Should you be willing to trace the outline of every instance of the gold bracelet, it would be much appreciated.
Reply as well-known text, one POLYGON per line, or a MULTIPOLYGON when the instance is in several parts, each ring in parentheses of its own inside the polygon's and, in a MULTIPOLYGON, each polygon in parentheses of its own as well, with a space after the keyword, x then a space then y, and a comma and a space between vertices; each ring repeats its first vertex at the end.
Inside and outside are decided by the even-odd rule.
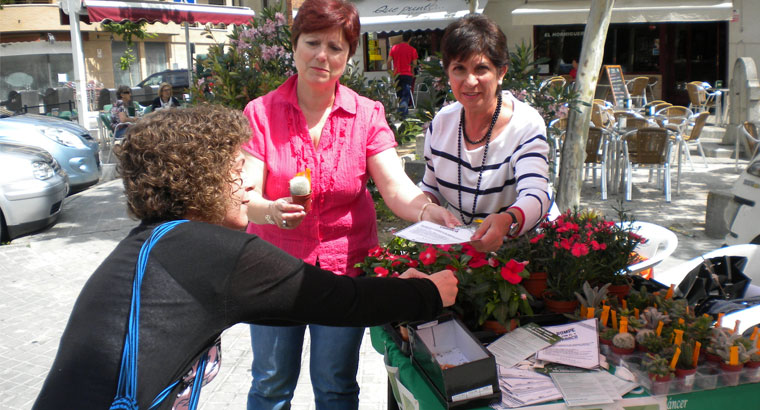
POLYGON ((422 217, 424 212, 429 205, 433 204, 434 203, 429 201, 423 205, 419 213, 418 218, 418 222, 422 221, 422 217))

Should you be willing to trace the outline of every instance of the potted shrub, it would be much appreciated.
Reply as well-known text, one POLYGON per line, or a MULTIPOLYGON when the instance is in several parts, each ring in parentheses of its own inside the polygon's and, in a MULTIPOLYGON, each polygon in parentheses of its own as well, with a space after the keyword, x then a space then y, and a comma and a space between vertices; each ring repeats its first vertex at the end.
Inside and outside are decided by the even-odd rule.
POLYGON ((714 348, 715 352, 720 358, 720 368, 723 372, 721 378, 726 386, 734 386, 738 384, 744 363, 748 361, 750 354, 742 343, 740 343, 741 335, 736 331, 720 331, 716 333, 716 338, 714 342, 714 348), (736 361, 731 361, 732 351, 736 351, 736 361))
MULTIPOLYGON (((632 251, 643 239, 631 231, 629 225, 617 224, 592 211, 581 211, 577 209, 567 211, 552 221, 542 223, 539 230, 528 240, 531 244, 531 261, 546 268, 548 276, 547 282, 549 299, 569 301, 575 301, 574 293, 581 290, 582 284, 587 280, 593 285, 629 283, 625 270, 632 260, 632 251)), ((625 216, 621 212, 621 220, 625 216)))
POLYGON ((648 359, 645 364, 645 368, 651 381, 651 387, 650 391, 652 395, 658 395, 667 394, 668 390, 669 390, 673 372, 669 365, 669 360, 665 357, 648 353, 647 355, 648 359))
POLYGON ((600 340, 600 342, 604 345, 612 346, 612 340, 617 333, 618 335, 618 330, 611 327, 607 327, 602 330, 602 331, 599 336, 600 340))
POLYGON ((635 337, 631 333, 626 332, 622 333, 619 333, 614 336, 612 340, 612 351, 617 354, 622 355, 628 355, 633 353, 635 349, 635 337))

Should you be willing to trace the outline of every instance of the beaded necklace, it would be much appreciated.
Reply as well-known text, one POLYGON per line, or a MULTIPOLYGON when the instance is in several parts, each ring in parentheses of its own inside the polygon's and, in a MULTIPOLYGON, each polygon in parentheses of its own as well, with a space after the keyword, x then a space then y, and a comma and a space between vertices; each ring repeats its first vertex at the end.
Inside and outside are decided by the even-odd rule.
POLYGON ((470 225, 474 221, 475 213, 482 177, 486 162, 489 145, 492 131, 499 117, 502 103, 502 96, 499 92, 497 99, 497 105, 487 132, 484 137, 477 141, 473 141, 469 139, 464 131, 465 115, 464 107, 462 108, 459 125, 458 152, 458 200, 460 217, 463 223, 470 225), (471 144, 477 144, 485 140, 484 152, 473 201, 471 216, 469 222, 466 222, 462 209, 462 192, 461 188, 462 184, 461 170, 462 164, 462 136, 471 144))

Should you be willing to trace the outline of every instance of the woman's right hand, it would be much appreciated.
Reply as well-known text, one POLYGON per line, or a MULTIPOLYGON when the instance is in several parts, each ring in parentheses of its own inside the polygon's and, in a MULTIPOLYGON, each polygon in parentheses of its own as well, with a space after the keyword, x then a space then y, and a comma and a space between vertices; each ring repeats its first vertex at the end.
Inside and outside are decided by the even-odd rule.
POLYGON ((294 229, 300 225, 305 217, 306 213, 301 205, 293 204, 291 197, 283 197, 271 202, 267 211, 277 226, 282 229, 294 229))
POLYGON ((444 226, 451 228, 461 225, 461 222, 447 209, 437 204, 433 203, 425 209, 422 215, 422 220, 426 220, 444 226))
POLYGON ((458 289, 457 285, 458 280, 451 270, 444 270, 428 275, 422 273, 415 269, 409 268, 400 278, 423 278, 431 280, 437 288, 442 301, 443 307, 447 307, 453 305, 455 302, 458 289))

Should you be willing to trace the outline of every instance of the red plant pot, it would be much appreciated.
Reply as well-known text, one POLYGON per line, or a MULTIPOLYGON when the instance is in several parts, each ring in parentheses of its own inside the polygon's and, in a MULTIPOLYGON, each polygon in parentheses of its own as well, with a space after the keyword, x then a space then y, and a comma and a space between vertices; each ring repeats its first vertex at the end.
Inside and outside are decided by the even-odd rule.
POLYGON ((482 324, 482 329, 490 331, 498 335, 506 334, 510 331, 515 329, 519 325, 519 321, 516 319, 510 319, 510 321, 506 324, 510 327, 508 328, 496 320, 487 320, 482 324))
POLYGON ((687 369, 676 368, 675 372, 676 380, 676 387, 679 392, 688 392, 692 391, 696 377, 697 368, 687 369))
POLYGON ((572 313, 576 310, 579 303, 577 300, 555 300, 551 298, 551 294, 544 293, 544 298, 546 309, 554 313, 572 313))
POLYGON ((744 377, 749 383, 753 383, 760 382, 760 361, 751 361, 744 364, 744 377))
POLYGON ((744 364, 731 365, 721 361, 720 366, 721 371, 722 369, 721 379, 722 383, 726 386, 734 386, 738 385, 744 364))
POLYGON ((599 337, 599 340, 601 344, 605 345, 612 346, 612 340, 610 339, 604 339, 601 337, 599 337))
POLYGON ((547 282, 548 274, 545 272, 532 272, 529 278, 523 280, 522 284, 527 291, 533 296, 537 299, 542 299, 543 293, 547 287, 547 282))
POLYGON ((613 344, 611 347, 613 353, 620 355, 629 355, 634 353, 635 349, 635 347, 626 349, 627 348, 620 348, 616 346, 613 344))
POLYGON ((707 361, 707 362, 714 363, 720 363, 721 359, 719 355, 710 352, 706 350, 705 350, 703 355, 707 361))
POLYGON ((629 294, 631 289, 631 285, 627 284, 622 285, 610 285, 608 288, 608 293, 617 296, 619 302, 622 303, 622 300, 629 294))

